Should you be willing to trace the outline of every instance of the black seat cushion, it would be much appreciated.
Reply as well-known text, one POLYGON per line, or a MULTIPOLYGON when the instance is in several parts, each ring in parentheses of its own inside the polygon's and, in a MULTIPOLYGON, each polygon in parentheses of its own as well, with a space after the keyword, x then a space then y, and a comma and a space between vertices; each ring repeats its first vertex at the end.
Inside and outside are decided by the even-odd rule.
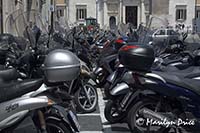
POLYGON ((200 82, 197 80, 184 78, 183 76, 171 75, 167 73, 161 72, 154 72, 154 73, 159 75, 163 78, 164 78, 167 83, 173 84, 184 88, 189 89, 195 92, 200 95, 200 82))
POLYGON ((43 81, 42 79, 26 79, 28 80, 20 81, 16 81, 12 82, 9 84, 1 84, 0 89, 0 102, 2 102, 16 98, 21 96, 29 92, 36 90, 42 85, 43 81))
POLYGON ((162 70, 162 72, 166 72, 170 74, 176 75, 180 77, 183 76, 181 77, 188 78, 192 78, 200 76, 200 67, 198 66, 189 67, 189 68, 182 70, 180 70, 173 66, 170 66, 162 68, 161 72, 162 70))
POLYGON ((14 68, 10 68, 12 69, 1 69, 0 72, 0 83, 4 82, 8 82, 14 80, 16 80, 18 76, 17 70, 14 68))
POLYGON ((200 75, 200 67, 198 66, 194 66, 192 67, 188 67, 190 68, 183 70, 174 72, 172 73, 178 76, 181 76, 185 78, 190 78, 191 79, 197 77, 199 77, 200 75))

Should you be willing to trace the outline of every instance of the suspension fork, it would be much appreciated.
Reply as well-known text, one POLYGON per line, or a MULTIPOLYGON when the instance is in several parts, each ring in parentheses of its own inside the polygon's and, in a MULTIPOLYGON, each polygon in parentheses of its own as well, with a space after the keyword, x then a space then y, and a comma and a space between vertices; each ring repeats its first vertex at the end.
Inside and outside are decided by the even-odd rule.
POLYGON ((40 125, 42 132, 43 133, 47 133, 46 126, 46 124, 43 112, 40 110, 37 111, 38 114, 40 125))

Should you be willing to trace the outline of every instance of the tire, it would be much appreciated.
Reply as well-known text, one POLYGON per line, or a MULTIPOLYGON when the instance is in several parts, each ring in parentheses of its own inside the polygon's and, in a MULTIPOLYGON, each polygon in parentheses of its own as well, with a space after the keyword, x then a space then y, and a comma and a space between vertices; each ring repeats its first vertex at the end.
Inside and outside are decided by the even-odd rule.
POLYGON ((80 86, 80 87, 75 94, 75 101, 76 107, 78 112, 85 113, 90 113, 96 110, 96 109, 98 102, 98 96, 97 91, 95 87, 89 83, 84 84, 84 87, 86 87, 88 94, 89 92, 88 98, 86 95, 84 88, 80 86), (85 103, 85 107, 84 105, 85 103))
MULTIPOLYGON (((132 132, 148 132, 148 127, 144 124, 146 124, 145 122, 145 118, 141 117, 143 116, 140 117, 138 113, 140 109, 144 108, 142 107, 147 107, 147 108, 151 106, 152 106, 152 108, 155 108, 157 103, 156 101, 149 99, 145 99, 143 100, 142 100, 138 102, 130 109, 128 114, 127 117, 127 122, 129 127, 132 132)), ((167 129, 163 127, 159 127, 158 131, 155 132, 161 132, 162 132, 167 129)), ((149 130, 151 131, 149 132, 154 132, 154 131, 149 130)), ((149 109, 153 110, 151 108, 149 109)), ((167 109, 167 106, 166 107, 167 109)))
POLYGON ((57 133, 55 132, 59 133, 57 132, 62 133, 73 133, 70 127, 61 121, 53 119, 49 118, 51 119, 46 119, 46 125, 47 133, 57 133))
POLYGON ((104 111, 105 118, 111 123, 115 123, 120 122, 125 118, 126 114, 127 113, 122 112, 124 113, 118 113, 120 112, 116 109, 118 109, 118 107, 115 103, 114 101, 109 100, 106 104, 104 111), (111 113, 113 113, 113 109, 115 109, 115 111, 117 111, 117 116, 112 116, 115 115, 111 113))
POLYGON ((106 100, 111 98, 110 92, 110 88, 111 84, 108 82, 106 82, 104 86, 104 90, 105 98, 103 99, 107 99, 106 100))

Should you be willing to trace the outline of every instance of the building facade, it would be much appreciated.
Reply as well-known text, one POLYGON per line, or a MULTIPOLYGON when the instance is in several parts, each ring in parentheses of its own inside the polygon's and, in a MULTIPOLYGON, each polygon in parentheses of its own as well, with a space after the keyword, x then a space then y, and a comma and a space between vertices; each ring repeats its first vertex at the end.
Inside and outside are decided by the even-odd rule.
POLYGON ((186 28, 187 27, 193 28, 192 27, 192 21, 195 17, 195 0, 169 0, 169 14, 171 18, 169 19, 169 23, 172 25, 180 24, 184 24, 186 28))
POLYGON ((150 13, 149 10, 149 0, 102 0, 104 1, 101 0, 97 1, 98 9, 97 7, 98 15, 98 22, 99 22, 101 26, 108 25, 109 27, 112 25, 117 25, 120 23, 132 23, 132 24, 135 28, 141 23, 145 23, 148 21, 150 13))
POLYGON ((152 16, 159 17, 168 21, 169 26, 175 27, 176 24, 183 24, 186 26, 192 26, 192 20, 195 18, 200 18, 200 0, 0 0, 0 31, 3 31, 6 27, 6 19, 9 14, 19 9, 26 11, 33 9, 40 11, 42 18, 45 23, 50 24, 51 20, 51 14, 53 13, 54 17, 54 21, 58 21, 62 24, 83 24, 85 18, 90 18, 88 17, 96 18, 101 27, 111 27, 120 23, 131 23, 136 29, 140 23, 146 24, 152 16))

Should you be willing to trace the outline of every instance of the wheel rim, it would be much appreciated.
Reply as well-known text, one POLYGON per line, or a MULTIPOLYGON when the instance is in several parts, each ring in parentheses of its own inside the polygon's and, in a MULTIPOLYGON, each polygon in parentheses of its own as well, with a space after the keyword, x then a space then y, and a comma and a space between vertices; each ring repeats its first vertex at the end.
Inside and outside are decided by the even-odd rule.
POLYGON ((84 87, 81 88, 78 98, 78 101, 82 108, 86 110, 93 110, 91 109, 95 108, 97 100, 97 95, 95 89, 95 88, 88 84, 85 84, 84 87))
POLYGON ((47 124, 47 133, 66 133, 62 130, 63 129, 58 126, 54 124, 48 123, 47 124))

